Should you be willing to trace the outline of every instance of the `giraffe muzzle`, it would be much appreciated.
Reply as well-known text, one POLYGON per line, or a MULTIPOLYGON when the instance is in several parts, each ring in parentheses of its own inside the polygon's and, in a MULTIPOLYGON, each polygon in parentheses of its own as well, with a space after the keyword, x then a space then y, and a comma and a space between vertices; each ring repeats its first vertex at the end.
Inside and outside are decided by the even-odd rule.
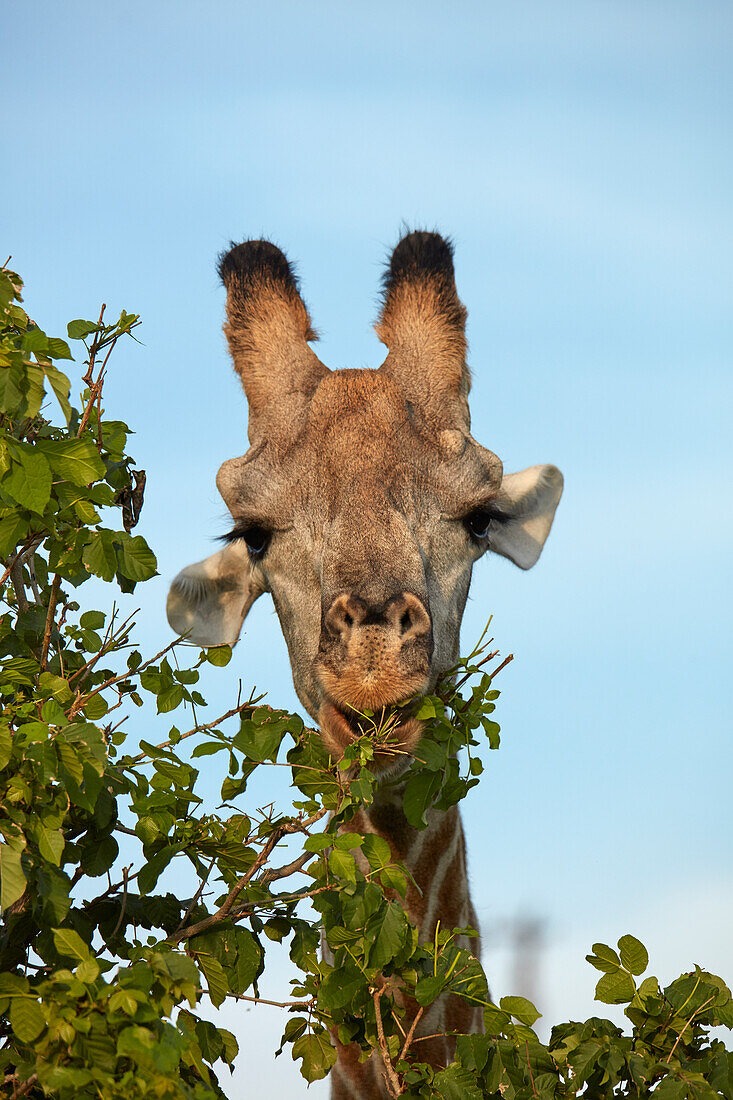
POLYGON ((316 666, 317 675, 326 698, 340 707, 360 711, 366 708, 373 710, 400 704, 425 691, 429 681, 433 643, 431 618, 423 603, 414 593, 402 592, 379 605, 372 604, 353 594, 342 593, 333 600, 324 615, 316 666))

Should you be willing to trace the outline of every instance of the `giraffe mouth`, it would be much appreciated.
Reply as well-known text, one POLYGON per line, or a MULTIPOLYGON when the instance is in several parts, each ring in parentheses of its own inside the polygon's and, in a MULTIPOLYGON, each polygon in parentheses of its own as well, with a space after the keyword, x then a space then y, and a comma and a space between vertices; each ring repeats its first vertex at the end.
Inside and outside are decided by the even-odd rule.
POLYGON ((350 707, 342 707, 328 700, 321 706, 318 717, 324 744, 337 759, 341 759, 350 744, 366 735, 373 743, 375 751, 374 761, 379 771, 408 760, 420 739, 424 726, 424 722, 414 717, 419 701, 414 699, 402 705, 383 706, 373 711, 359 711, 350 707))

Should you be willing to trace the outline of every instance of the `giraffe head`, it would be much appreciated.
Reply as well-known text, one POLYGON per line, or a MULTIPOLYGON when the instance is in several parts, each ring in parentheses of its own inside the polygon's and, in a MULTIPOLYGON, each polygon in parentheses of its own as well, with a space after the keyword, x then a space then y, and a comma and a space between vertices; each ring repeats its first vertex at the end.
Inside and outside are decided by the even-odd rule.
MULTIPOLYGON (((216 483, 234 521, 223 550, 177 574, 167 601, 171 627, 203 646, 236 642, 249 607, 263 592, 271 592, 287 644, 297 693, 306 710, 318 722, 326 746, 338 757, 364 726, 360 713, 398 706, 428 692, 457 658, 460 626, 474 563, 489 549, 527 570, 538 559, 562 492, 562 476, 554 466, 535 466, 519 473, 504 475, 501 461, 472 437, 467 399, 471 381, 466 363, 465 310, 456 293, 451 246, 437 234, 413 231, 396 246, 384 278, 384 302, 376 330, 389 352, 379 370, 328 370, 308 345, 316 337, 287 259, 273 244, 253 240, 233 247, 221 260, 220 273, 227 290, 226 337, 249 404, 249 451, 221 466, 216 483)), ((422 725, 405 710, 377 766, 389 767, 418 743, 422 725)))

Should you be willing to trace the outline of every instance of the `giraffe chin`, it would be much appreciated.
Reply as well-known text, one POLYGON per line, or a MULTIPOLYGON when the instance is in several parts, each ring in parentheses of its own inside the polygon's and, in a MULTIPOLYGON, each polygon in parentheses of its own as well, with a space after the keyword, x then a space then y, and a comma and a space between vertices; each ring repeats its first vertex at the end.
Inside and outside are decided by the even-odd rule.
POLYGON ((364 719, 354 711, 346 712, 329 700, 321 706, 318 716, 322 739, 327 749, 337 760, 341 760, 348 746, 360 737, 371 732, 375 745, 374 759, 370 769, 376 774, 395 773, 403 770, 409 763, 413 752, 421 738, 425 722, 406 715, 405 720, 382 731, 379 727, 385 708, 371 719, 364 719))

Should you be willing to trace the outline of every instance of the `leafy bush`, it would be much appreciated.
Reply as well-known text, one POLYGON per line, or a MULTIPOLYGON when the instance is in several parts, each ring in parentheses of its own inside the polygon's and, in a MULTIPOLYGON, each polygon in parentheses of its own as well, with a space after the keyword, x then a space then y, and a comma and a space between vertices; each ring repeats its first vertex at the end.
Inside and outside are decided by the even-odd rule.
MULTIPOLYGON (((391 1096, 446 1098, 610 1096, 731 1097, 732 1057, 708 1029, 733 1023, 731 993, 720 979, 697 968, 662 990, 654 976, 639 980, 649 961, 641 943, 624 935, 617 950, 596 943, 589 961, 602 972, 596 991, 601 1002, 626 1005, 630 1034, 601 1018, 556 1026, 546 1046, 533 1031, 538 1012, 521 996, 491 1004, 479 961, 456 945, 456 929, 439 929, 432 943, 421 945, 400 904, 408 879, 383 839, 349 830, 356 810, 374 799, 373 747, 389 745, 390 721, 354 743, 340 768, 301 719, 248 698, 214 720, 200 719, 205 702, 196 687, 203 662, 224 667, 232 656, 227 646, 196 652, 177 641, 147 660, 132 645, 133 620, 81 607, 74 594, 92 574, 129 592, 156 572, 155 557, 141 536, 131 535, 142 506, 145 478, 126 453, 127 426, 104 416, 101 393, 109 358, 117 342, 134 331, 139 318, 123 312, 116 322, 72 320, 67 332, 86 360, 79 410, 70 405, 70 381, 53 363, 72 358, 67 342, 46 336, 22 309, 18 276, 0 271, 0 551, 5 612, 0 621, 0 852, 2 931, 0 942, 0 1067, 6 1096, 208 1099, 222 1095, 213 1066, 234 1064, 238 1051, 233 1035, 201 1016, 202 1004, 220 1005, 229 997, 257 1002, 268 941, 287 941, 299 976, 283 1006, 289 1013, 283 1038, 308 1081, 325 1076, 336 1059, 329 1032, 382 1057, 391 1096), (410 992, 422 1012, 446 990, 483 1006, 487 1034, 458 1037, 456 1063, 439 1072, 420 1062, 420 1043, 395 991, 410 992), (296 798, 289 812, 243 810, 241 801, 256 768, 288 765, 296 798), (160 739, 143 739, 124 724, 150 696, 158 715, 189 711, 188 729, 170 725, 160 739), (221 805, 214 809, 197 792, 199 759, 221 767, 221 805), (173 862, 190 883, 186 898, 163 891, 158 882, 173 862), (103 525, 113 508, 122 509, 122 530, 103 525), (44 402, 52 394, 61 414, 54 423, 44 402), (282 847, 289 837, 301 842, 296 854, 282 847), (321 932, 329 946, 328 961, 320 953, 321 932)), ((420 705, 430 727, 408 777, 403 805, 409 821, 419 829, 430 806, 454 806, 479 779, 478 732, 499 747, 488 643, 484 641, 420 705)))

